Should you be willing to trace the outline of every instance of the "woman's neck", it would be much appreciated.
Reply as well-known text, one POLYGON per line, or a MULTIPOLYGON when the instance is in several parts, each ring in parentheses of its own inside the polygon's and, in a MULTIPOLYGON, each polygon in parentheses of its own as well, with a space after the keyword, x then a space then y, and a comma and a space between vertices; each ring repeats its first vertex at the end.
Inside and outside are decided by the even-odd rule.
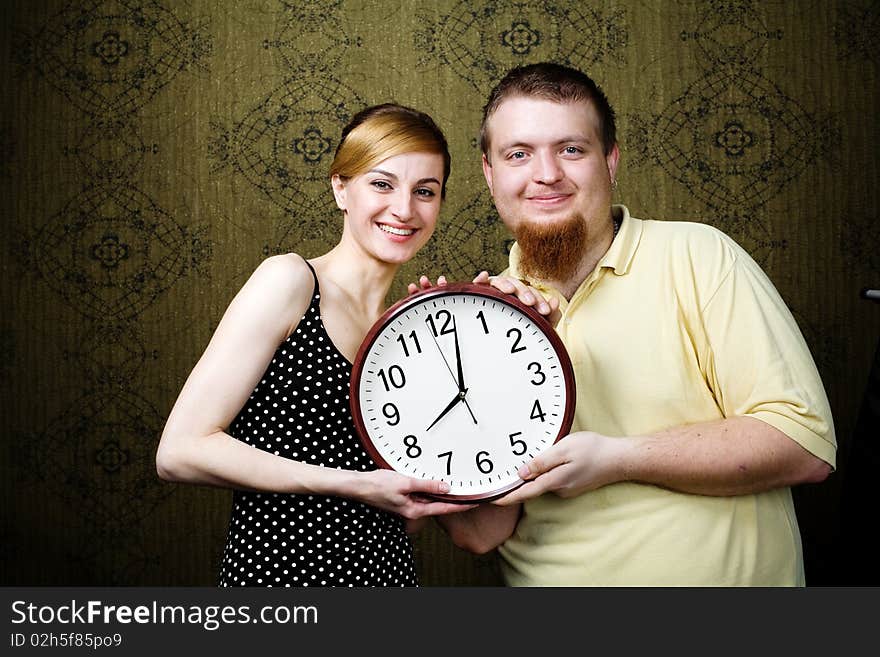
POLYGON ((333 249, 313 260, 323 278, 334 285, 339 293, 347 297, 352 308, 365 316, 376 318, 384 311, 388 291, 399 268, 397 264, 385 263, 372 258, 362 252, 355 252, 340 241, 333 249))

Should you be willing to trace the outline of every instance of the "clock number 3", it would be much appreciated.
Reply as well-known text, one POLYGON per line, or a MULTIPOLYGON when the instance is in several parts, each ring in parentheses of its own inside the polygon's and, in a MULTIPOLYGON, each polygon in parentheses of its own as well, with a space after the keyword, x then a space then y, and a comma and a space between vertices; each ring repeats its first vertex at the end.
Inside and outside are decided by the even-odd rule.
POLYGON ((537 380, 533 379, 530 382, 534 385, 538 386, 543 384, 546 379, 546 375, 542 372, 541 365, 537 362, 532 362, 528 365, 527 369, 532 370, 533 365, 536 369, 534 373, 535 373, 536 377, 541 377, 537 380))

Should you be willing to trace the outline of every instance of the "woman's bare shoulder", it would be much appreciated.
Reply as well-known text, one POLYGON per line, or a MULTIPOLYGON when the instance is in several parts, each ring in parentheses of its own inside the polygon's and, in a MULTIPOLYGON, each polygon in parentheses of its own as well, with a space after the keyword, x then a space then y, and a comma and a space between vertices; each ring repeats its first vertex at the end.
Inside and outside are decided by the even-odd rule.
POLYGON ((237 306, 254 319, 261 319, 282 328, 289 334, 296 326, 310 303, 314 289, 314 278, 310 268, 302 257, 294 253, 289 253, 268 257, 259 264, 239 292, 232 305, 237 306))

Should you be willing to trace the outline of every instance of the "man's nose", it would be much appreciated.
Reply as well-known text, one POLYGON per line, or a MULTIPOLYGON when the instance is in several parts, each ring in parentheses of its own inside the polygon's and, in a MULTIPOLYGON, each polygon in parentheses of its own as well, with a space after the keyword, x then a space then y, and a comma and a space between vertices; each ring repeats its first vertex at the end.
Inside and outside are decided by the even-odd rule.
POLYGON ((561 180, 564 174, 562 169, 554 154, 550 153, 539 153, 535 159, 535 164, 534 177, 535 181, 545 184, 553 184, 561 180))

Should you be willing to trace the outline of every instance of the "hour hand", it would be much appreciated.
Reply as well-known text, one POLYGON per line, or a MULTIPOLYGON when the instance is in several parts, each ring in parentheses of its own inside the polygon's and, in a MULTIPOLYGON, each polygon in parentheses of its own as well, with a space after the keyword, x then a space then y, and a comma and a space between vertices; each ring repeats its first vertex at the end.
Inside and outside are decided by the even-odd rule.
POLYGON ((447 406, 429 426, 426 431, 431 429, 434 425, 450 411, 453 407, 464 399, 466 391, 459 391, 449 404, 447 406))

